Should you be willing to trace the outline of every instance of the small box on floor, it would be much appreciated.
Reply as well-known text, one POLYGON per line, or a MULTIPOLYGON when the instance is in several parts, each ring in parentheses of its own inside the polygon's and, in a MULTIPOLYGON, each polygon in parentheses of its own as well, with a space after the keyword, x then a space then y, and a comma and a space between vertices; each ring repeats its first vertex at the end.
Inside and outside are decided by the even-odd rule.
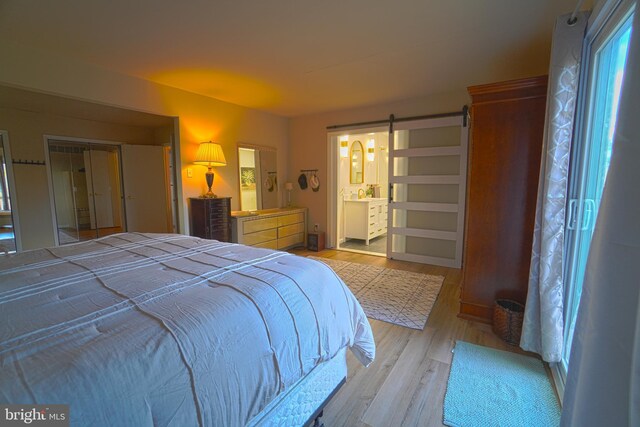
POLYGON ((309 232, 307 240, 307 246, 308 250, 315 251, 321 251, 325 249, 325 232, 309 232))

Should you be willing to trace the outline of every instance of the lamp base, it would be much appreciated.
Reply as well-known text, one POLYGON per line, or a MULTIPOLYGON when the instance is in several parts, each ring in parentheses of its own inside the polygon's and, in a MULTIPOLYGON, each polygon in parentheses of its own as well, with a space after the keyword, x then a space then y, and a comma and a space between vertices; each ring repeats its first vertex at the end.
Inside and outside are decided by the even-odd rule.
POLYGON ((201 196, 201 198, 217 198, 217 194, 216 196, 212 191, 212 187, 214 180, 214 174, 212 168, 213 167, 209 167, 207 172, 206 173, 206 181, 208 188, 208 192, 201 196))

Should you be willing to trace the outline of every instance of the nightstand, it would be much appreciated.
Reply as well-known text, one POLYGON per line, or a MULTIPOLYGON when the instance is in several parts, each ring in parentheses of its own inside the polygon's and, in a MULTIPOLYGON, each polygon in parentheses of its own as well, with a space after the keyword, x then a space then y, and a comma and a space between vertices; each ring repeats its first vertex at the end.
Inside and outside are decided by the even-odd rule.
POLYGON ((231 242, 231 197, 220 197, 218 198, 189 198, 190 206, 190 217, 191 221, 190 234, 193 236, 208 239, 213 239, 225 242, 231 242))
POLYGON ((325 232, 309 232, 307 238, 307 249, 313 251, 321 251, 325 249, 325 232))

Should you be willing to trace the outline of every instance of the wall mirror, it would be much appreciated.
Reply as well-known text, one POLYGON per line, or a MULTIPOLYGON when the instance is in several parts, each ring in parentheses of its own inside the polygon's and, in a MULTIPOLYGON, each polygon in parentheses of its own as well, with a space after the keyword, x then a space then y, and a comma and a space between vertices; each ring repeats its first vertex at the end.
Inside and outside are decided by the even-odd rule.
POLYGON ((238 143, 240 202, 240 209, 246 211, 275 208, 279 207, 277 167, 277 151, 275 148, 242 143, 238 143))
POLYGON ((8 164, 2 135, 0 132, 0 255, 16 251, 16 243, 13 216, 9 181, 8 164))
POLYGON ((352 143, 350 150, 350 184, 362 184, 364 181, 364 152, 362 143, 357 140, 352 143))

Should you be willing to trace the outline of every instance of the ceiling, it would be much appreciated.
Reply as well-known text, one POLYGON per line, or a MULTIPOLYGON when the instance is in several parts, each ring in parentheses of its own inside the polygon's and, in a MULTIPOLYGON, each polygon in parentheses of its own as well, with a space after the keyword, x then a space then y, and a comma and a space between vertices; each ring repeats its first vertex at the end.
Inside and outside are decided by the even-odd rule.
POLYGON ((462 89, 470 85, 547 73, 552 30, 556 16, 573 11, 577 0, 395 0, 332 0, 322 1, 290 0, 249 1, 243 0, 55 0, 1 0, 0 5, 0 38, 29 47, 44 49, 119 72, 241 105, 285 116, 293 116, 377 104, 462 89))

